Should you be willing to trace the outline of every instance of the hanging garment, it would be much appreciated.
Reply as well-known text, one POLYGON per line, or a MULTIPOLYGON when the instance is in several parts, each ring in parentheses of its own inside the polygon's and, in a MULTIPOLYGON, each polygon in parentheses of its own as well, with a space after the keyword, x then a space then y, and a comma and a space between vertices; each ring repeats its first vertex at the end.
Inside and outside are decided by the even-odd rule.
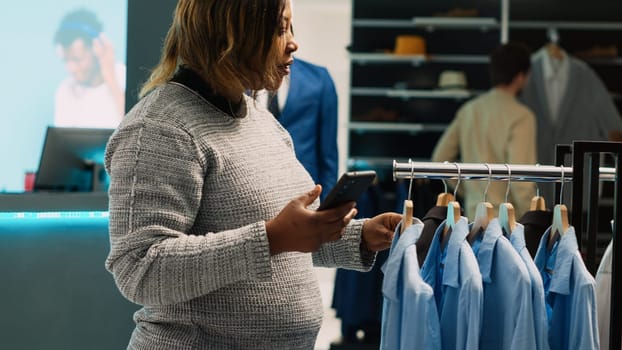
POLYGON ((598 331, 596 314, 595 281, 585 266, 578 248, 574 227, 570 226, 566 231, 554 244, 550 252, 547 247, 549 241, 550 229, 546 231, 541 240, 535 259, 535 263, 543 279, 549 326, 549 345, 552 350, 583 349, 599 349, 598 331))
POLYGON ((609 349, 610 323, 611 297, 612 256, 612 241, 610 241, 603 256, 596 274, 596 295, 597 309, 598 325, 600 344, 602 349, 609 349))
POLYGON ((443 206, 435 206, 430 208, 423 218, 422 221, 424 225, 421 235, 417 242, 417 255, 419 260, 419 264, 423 265, 436 230, 446 218, 447 214, 447 207, 443 206))
POLYGON ((604 141, 608 140, 608 132, 614 130, 622 130, 622 120, 605 85, 591 67, 579 60, 566 54, 564 59, 568 65, 566 75, 562 65, 560 73, 555 74, 554 61, 550 60, 547 51, 543 48, 533 55, 530 76, 527 83, 522 92, 522 101, 535 113, 537 122, 537 138, 538 160, 539 164, 554 164, 555 144, 571 144, 573 140, 604 141))
POLYGON ((442 349, 451 350, 459 349, 472 350, 479 349, 479 336, 481 329, 483 298, 482 278, 473 252, 466 239, 469 232, 466 217, 461 217, 450 235, 445 247, 441 247, 441 238, 444 227, 444 222, 439 226, 436 232, 421 271, 421 275, 426 283, 432 286, 439 315, 442 341, 442 349))
MULTIPOLYGON (((515 96, 500 89, 494 88, 468 102, 460 108, 454 119, 445 131, 436 145, 431 158, 433 162, 454 161, 459 160, 465 163, 536 164, 536 121, 533 113, 524 105, 517 100, 515 96)), ((515 203, 517 217, 529 210, 530 199, 535 195, 535 186, 529 182, 517 182, 512 184, 508 198, 505 198, 506 184, 501 182, 493 182, 488 189, 488 200, 495 208, 504 201, 515 203)), ((476 206, 480 202, 487 185, 485 181, 468 181, 459 187, 464 190, 466 213, 470 220, 474 218, 476 206)))
POLYGON ((531 281, 531 293, 535 331, 536 343, 535 349, 540 350, 549 350, 548 337, 548 325, 545 302, 543 282, 539 272, 526 246, 525 237, 524 226, 519 223, 517 223, 510 236, 510 241, 515 250, 517 251, 526 267, 531 281))
POLYGON ((401 224, 397 227, 388 258, 382 268, 384 275, 382 290, 384 296, 381 335, 381 344, 380 349, 386 350, 429 349, 440 349, 441 343, 441 336, 437 310, 432 287, 425 283, 421 277, 417 255, 416 243, 421 235, 424 225, 420 220, 415 218, 412 225, 408 227, 400 234, 401 224))
POLYGON ((534 259, 541 239, 545 231, 549 228, 553 218, 553 214, 551 210, 541 211, 537 210, 527 212, 517 221, 524 226, 524 232, 525 242, 530 255, 534 259))
POLYGON ((528 272, 521 258, 508 239, 504 236, 498 218, 494 218, 488 224, 483 233, 479 235, 473 243, 474 250, 482 277, 484 293, 483 304, 483 318, 479 346, 480 350, 496 350, 500 349, 511 350, 536 349, 536 339, 533 312, 531 280, 528 272))

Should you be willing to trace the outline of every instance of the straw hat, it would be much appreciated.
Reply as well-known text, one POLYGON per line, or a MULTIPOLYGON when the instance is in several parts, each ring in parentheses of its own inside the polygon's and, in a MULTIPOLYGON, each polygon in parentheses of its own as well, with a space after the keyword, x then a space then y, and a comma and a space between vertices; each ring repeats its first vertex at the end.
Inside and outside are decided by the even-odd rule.
POLYGON ((450 70, 446 70, 441 73, 439 77, 438 86, 440 89, 447 90, 465 90, 467 87, 467 81, 465 73, 461 71, 450 70))
POLYGON ((426 55, 426 45, 425 41, 422 36, 414 35, 400 35, 396 37, 395 45, 394 54, 401 55, 426 55))

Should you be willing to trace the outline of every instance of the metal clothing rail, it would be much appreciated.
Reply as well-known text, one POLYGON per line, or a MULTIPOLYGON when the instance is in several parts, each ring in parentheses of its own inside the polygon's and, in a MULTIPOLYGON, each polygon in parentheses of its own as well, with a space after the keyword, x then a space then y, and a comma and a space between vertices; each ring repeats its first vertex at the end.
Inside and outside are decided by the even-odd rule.
MULTIPOLYGON (((394 160, 393 165, 393 177, 394 181, 398 179, 422 178, 437 179, 453 179, 472 180, 502 180, 540 182, 573 182, 573 168, 565 166, 537 165, 498 164, 472 163, 408 162, 398 162, 394 160)), ((600 181, 616 181, 616 173, 615 168, 607 167, 599 167, 599 177, 600 181)))

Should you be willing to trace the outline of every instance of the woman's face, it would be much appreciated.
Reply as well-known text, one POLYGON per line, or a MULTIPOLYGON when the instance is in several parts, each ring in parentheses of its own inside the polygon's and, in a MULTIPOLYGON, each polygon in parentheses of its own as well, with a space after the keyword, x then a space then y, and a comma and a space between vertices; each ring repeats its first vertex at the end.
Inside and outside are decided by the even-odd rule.
POLYGON ((293 53, 298 49, 298 45, 294 38, 292 23, 292 9, 290 0, 287 0, 285 6, 278 34, 278 46, 282 53, 282 56, 279 65, 278 70, 281 75, 281 80, 290 73, 290 67, 293 62, 293 53))

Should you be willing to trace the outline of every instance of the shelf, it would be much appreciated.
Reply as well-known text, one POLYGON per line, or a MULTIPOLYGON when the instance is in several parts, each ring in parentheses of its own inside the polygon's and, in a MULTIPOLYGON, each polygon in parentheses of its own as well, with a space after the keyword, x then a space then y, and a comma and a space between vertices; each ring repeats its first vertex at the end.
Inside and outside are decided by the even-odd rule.
POLYGON ((568 30, 622 30, 622 23, 618 22, 598 22, 576 21, 518 21, 509 21, 509 29, 545 29, 552 28, 568 30))
POLYGON ((621 57, 611 58, 585 58, 577 57, 580 59, 589 64, 594 65, 622 65, 622 59, 621 57))
POLYGON ((479 64, 487 64, 489 61, 489 57, 482 55, 402 55, 379 53, 350 53, 350 59, 354 62, 362 64, 371 63, 382 63, 397 64, 410 63, 414 65, 420 65, 424 63, 456 63, 479 64))
POLYGON ((479 29, 481 30, 496 29, 500 26, 495 18, 491 17, 414 17, 410 19, 395 20, 391 19, 354 19, 352 22, 353 27, 382 28, 424 28, 428 30, 441 29, 479 29))
POLYGON ((482 91, 468 90, 411 90, 387 88, 374 88, 361 87, 357 88, 351 88, 351 96, 370 96, 396 98, 422 98, 445 99, 468 99, 474 96, 482 93, 482 91))
POLYGON ((448 124, 435 124, 413 123, 401 123, 393 122, 389 123, 381 122, 350 122, 348 126, 350 130, 357 131, 368 131, 391 132, 421 132, 425 131, 438 132, 443 132, 447 128, 448 124))

